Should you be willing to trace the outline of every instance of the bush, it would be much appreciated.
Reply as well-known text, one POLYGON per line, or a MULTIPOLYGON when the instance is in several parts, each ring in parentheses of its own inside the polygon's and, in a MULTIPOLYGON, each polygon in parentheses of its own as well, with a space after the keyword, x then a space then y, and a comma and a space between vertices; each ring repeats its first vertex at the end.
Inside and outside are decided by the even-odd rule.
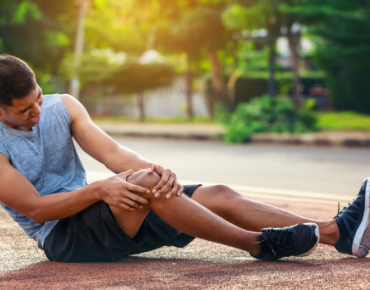
POLYGON ((255 98, 248 102, 239 104, 234 113, 228 114, 219 110, 217 119, 226 126, 226 133, 224 137, 225 142, 230 143, 242 143, 249 140, 252 133, 259 132, 288 133, 304 133, 316 131, 316 117, 310 109, 314 106, 314 102, 308 101, 305 107, 297 111, 294 108, 294 104, 289 98, 285 97, 270 98, 269 96, 255 98))

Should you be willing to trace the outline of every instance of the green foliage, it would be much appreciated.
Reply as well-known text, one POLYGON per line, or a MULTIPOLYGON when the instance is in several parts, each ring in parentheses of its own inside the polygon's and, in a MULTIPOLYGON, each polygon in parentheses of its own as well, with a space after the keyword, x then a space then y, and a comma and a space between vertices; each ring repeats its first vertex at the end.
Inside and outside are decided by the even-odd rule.
POLYGON ((140 92, 170 85, 174 79, 176 75, 175 71, 173 66, 165 63, 161 63, 141 64, 134 62, 128 62, 123 65, 117 70, 108 78, 103 81, 103 84, 107 87, 112 86, 116 88, 117 92, 129 94, 140 92))
POLYGON ((25 22, 26 17, 28 13, 35 19, 37 19, 37 20, 41 18, 41 13, 38 8, 36 4, 31 2, 32 1, 22 1, 19 5, 15 11, 14 16, 13 14, 12 24, 19 24, 25 22))
MULTIPOLYGON (((78 69, 78 74, 83 87, 88 85, 93 86, 98 86, 103 89, 114 88, 114 93, 121 94, 131 94, 156 88, 170 85, 176 75, 175 68, 171 64, 165 63, 159 63, 141 64, 134 58, 127 59, 124 63, 115 62, 106 55, 100 55, 84 54, 80 60, 81 64, 78 69)), ((62 63, 60 70, 60 74, 66 82, 72 78, 74 70, 74 60, 72 55, 68 55, 62 63)))
POLYGON ((265 46, 261 49, 257 50, 254 43, 245 41, 240 47, 238 55, 238 68, 242 69, 244 73, 253 72, 265 72, 267 75, 268 69, 268 64, 269 50, 267 46, 265 46))
POLYGON ((41 0, 0 0, 0 53, 7 53, 21 58, 26 61, 35 69, 39 69, 49 73, 55 73, 59 64, 63 57, 65 52, 69 49, 70 41, 70 33, 73 32, 75 4, 74 6, 74 0, 57 1, 41 0))
POLYGON ((289 3, 293 0, 237 0, 232 2, 230 6, 223 12, 222 17, 223 21, 227 28, 245 31, 251 31, 261 29, 267 29, 269 37, 278 37, 280 34, 280 29, 282 25, 291 25, 295 20, 282 13, 279 8, 281 4, 289 3))
MULTIPOLYGON (((113 73, 119 69, 119 65, 110 63, 108 57, 102 55, 98 56, 90 54, 83 54, 80 59, 80 65, 77 70, 82 86, 86 84, 96 83, 100 83, 106 79, 110 78, 113 74, 113 73)), ((59 74, 66 82, 72 79, 74 72, 74 54, 68 54, 64 59, 59 69, 59 74)))
POLYGON ((44 95, 50 94, 54 94, 57 92, 62 92, 62 84, 58 78, 51 74, 43 71, 40 71, 36 70, 35 72, 39 86, 41 87, 44 95))
POLYGON ((316 130, 316 116, 311 112, 312 101, 305 108, 295 111, 293 102, 289 98, 283 97, 271 98, 267 96, 253 99, 247 103, 239 104, 235 112, 229 115, 224 112, 218 112, 218 120, 225 125, 227 131, 224 138, 225 142, 230 143, 242 143, 248 141, 252 133, 261 132, 286 133, 304 133, 316 130))
POLYGON ((339 110, 351 110, 364 113, 370 113, 370 99, 368 96, 370 89, 370 60, 369 56, 370 52, 370 0, 355 0, 351 1, 343 0, 295 0, 289 5, 285 5, 281 6, 281 10, 285 13, 289 13, 295 16, 297 20, 307 25, 309 29, 309 33, 316 36, 316 56, 317 62, 327 75, 328 83, 334 102, 334 107, 339 110))
POLYGON ((222 50, 226 48, 231 38, 231 32, 225 28, 221 18, 221 14, 227 6, 227 0, 185 0, 181 1, 155 0, 136 0, 137 7, 140 11, 143 7, 151 7, 150 13, 142 13, 141 22, 147 23, 151 25, 154 36, 153 46, 161 51, 165 53, 185 53, 190 61, 192 62, 201 60, 205 52, 222 50))
MULTIPOLYGON (((229 0, 183 0, 179 1, 165 0, 136 0, 136 7, 141 11, 142 7, 152 7, 150 14, 143 13, 143 22, 151 24, 153 33, 153 47, 163 53, 178 54, 182 54, 186 55, 186 64, 187 91, 191 96, 191 85, 193 78, 202 73, 207 69, 212 75, 212 89, 205 94, 210 114, 213 115, 212 109, 214 100, 226 99, 226 87, 223 76, 224 71, 232 66, 234 59, 230 60, 229 56, 235 53, 235 43, 232 38, 232 31, 228 30, 223 23, 221 15, 228 5, 229 0), (229 55, 224 57, 221 65, 222 51, 227 51, 229 55), (208 66, 202 61, 207 58, 208 66)), ((190 108, 190 98, 188 98, 188 108, 190 108)), ((193 114, 189 110, 189 115, 193 114)))
MULTIPOLYGON (((182 61, 181 70, 193 71, 196 76, 215 67, 205 60, 208 53, 217 51, 223 63, 217 68, 231 72, 235 70, 235 62, 244 71, 243 77, 264 77, 268 75, 267 68, 268 52, 261 43, 251 44, 242 39, 254 30, 267 29, 269 35, 275 37, 279 35, 281 27, 298 22, 308 27, 308 32, 316 42, 315 57, 320 68, 324 70, 334 103, 336 109, 369 113, 370 69, 370 0, 189 0, 89 0, 85 22, 85 52, 79 72, 83 84, 91 83, 108 86, 108 78, 114 78, 113 83, 123 91, 135 91, 170 82, 175 74, 168 64, 139 65, 135 58, 147 49, 154 48, 173 55, 186 55, 182 61), (125 51, 131 57, 125 65, 111 63, 105 59, 88 55, 91 50, 108 48, 115 52, 125 51), (240 37, 239 42, 234 39, 240 37), (238 47, 240 53, 235 52, 238 47)), ((7 53, 18 56, 28 62, 36 71, 40 83, 49 91, 53 90, 58 83, 55 77, 60 71, 63 80, 69 80, 72 69, 70 55, 73 50, 78 15, 79 1, 71 0, 58 1, 42 0, 0 0, 0 53, 7 53)), ((287 95, 292 88, 288 81, 280 80, 277 73, 276 77, 280 93, 287 95)))
MULTIPOLYGON (((251 0, 250 3, 243 3, 244 5, 237 3, 231 5, 222 13, 222 18, 226 26, 232 29, 239 29, 252 30, 256 29, 265 28, 268 22, 271 17, 275 17, 276 11, 276 5, 272 5, 271 0, 262 0, 258 1, 253 1, 255 5, 251 5, 251 0)), ((247 2, 246 0, 241 2, 247 2)))
POLYGON ((134 1, 130 0, 93 0, 91 6, 87 11, 86 18, 84 22, 85 30, 85 52, 94 49, 110 48, 117 52, 122 51, 132 54, 140 54, 146 50, 146 40, 149 36, 150 28, 143 27, 143 25, 136 20, 140 15, 131 13, 134 1))

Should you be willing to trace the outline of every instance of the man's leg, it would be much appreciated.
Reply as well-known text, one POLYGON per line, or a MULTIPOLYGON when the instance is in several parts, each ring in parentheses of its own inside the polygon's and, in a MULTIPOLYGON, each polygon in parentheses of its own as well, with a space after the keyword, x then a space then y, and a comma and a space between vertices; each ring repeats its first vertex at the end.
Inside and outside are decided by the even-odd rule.
MULTIPOLYGON (((110 207, 118 225, 131 237, 134 237, 138 231, 145 217, 151 208, 161 219, 174 228, 193 236, 214 242, 234 247, 247 251, 253 255, 258 256, 261 254, 261 248, 259 244, 256 244, 257 240, 257 236, 261 235, 261 232, 250 232, 234 225, 213 213, 201 205, 184 195, 167 199, 165 197, 155 198, 153 194, 141 195, 149 200, 149 204, 142 209, 138 209, 133 212, 128 211, 112 206, 110 207)), ((139 171, 128 178, 129 182, 135 184, 151 189, 158 183, 160 177, 154 173, 149 174, 144 171, 139 171)))
POLYGON ((306 218, 289 212, 270 205, 250 200, 242 196, 228 187, 223 185, 214 185, 216 186, 202 187, 197 188, 192 197, 192 199, 233 224, 244 229, 252 231, 259 231, 263 228, 268 227, 283 227, 290 226, 295 224, 312 222, 317 224, 320 229, 320 242, 326 244, 333 245, 339 238, 339 231, 335 220, 327 221, 319 221, 306 218))

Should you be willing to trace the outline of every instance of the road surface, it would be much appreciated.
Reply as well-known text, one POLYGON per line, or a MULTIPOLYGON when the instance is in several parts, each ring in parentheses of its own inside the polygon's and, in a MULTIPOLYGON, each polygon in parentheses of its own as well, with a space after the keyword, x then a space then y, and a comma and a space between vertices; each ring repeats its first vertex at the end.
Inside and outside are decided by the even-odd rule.
MULTIPOLYGON (((352 196, 357 193, 363 179, 370 176, 370 149, 327 148, 292 146, 260 145, 253 144, 249 145, 226 145, 219 142, 189 141, 180 140, 133 138, 115 138, 119 143, 138 152, 146 158, 171 169, 176 173, 180 180, 199 182, 227 184, 284 190, 324 193, 331 194, 334 198, 338 195, 352 196)), ((79 153, 86 170, 92 172, 109 172, 104 165, 100 164, 78 148, 79 153)))

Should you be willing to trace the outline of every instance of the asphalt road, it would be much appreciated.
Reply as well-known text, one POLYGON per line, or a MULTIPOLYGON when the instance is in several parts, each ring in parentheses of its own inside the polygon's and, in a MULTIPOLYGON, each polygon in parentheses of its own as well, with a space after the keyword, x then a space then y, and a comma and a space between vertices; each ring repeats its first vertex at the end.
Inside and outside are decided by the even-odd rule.
MULTIPOLYGON (((232 145, 226 145, 219 142, 137 138, 115 138, 119 143, 139 153, 145 157, 174 171, 180 179, 185 181, 230 184, 235 185, 298 191, 324 193, 335 195, 349 196, 356 195, 363 179, 370 176, 370 149, 328 148, 293 146, 259 145, 254 144, 232 145)), ((100 164, 78 148, 81 159, 87 171, 100 172, 109 172, 104 165, 100 164)))

